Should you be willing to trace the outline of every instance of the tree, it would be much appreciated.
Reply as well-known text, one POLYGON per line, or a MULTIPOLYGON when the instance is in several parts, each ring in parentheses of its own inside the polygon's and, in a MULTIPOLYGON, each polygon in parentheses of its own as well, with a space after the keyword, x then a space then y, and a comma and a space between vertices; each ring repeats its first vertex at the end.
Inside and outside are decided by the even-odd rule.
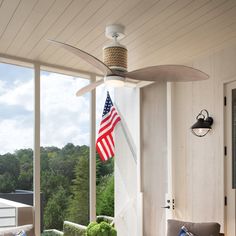
POLYGON ((114 176, 112 175, 107 175, 102 178, 99 185, 97 187, 97 215, 101 215, 114 216, 114 176))
POLYGON ((0 158, 0 192, 11 192, 15 191, 16 186, 18 178, 20 171, 20 166, 19 162, 13 154, 8 153, 4 155, 1 155, 0 158))
POLYGON ((59 187, 59 189, 53 194, 52 195, 47 204, 45 208, 44 219, 44 223, 46 228, 51 229, 57 229, 61 230, 63 228, 63 224, 65 217, 67 205, 67 200, 66 202, 67 197, 67 194, 63 187, 59 187))
POLYGON ((55 192, 58 188, 63 188, 68 194, 69 192, 70 182, 66 176, 58 175, 54 173, 51 171, 46 171, 41 173, 41 188, 44 196, 45 204, 55 192))
POLYGON ((72 198, 69 200, 68 217, 67 217, 70 221, 78 223, 83 225, 87 225, 89 221, 89 161, 88 156, 81 156, 75 168, 75 173, 76 177, 74 181, 73 180, 72 193, 72 198))
POLYGON ((20 164, 15 155, 14 154, 6 153, 8 154, 1 155, 0 158, 0 174, 8 173, 15 179, 13 180, 17 180, 18 177, 20 172, 20 164))
POLYGON ((17 185, 16 187, 19 189, 28 190, 32 190, 33 188, 33 150, 31 149, 20 149, 15 152, 16 157, 20 164, 20 173, 18 178, 17 185))
POLYGON ((17 187, 17 189, 28 190, 32 190, 33 188, 33 167, 30 168, 26 170, 22 169, 18 178, 17 187))
POLYGON ((15 188, 16 184, 13 176, 8 173, 3 173, 5 174, 0 175, 0 192, 5 193, 7 193, 15 191, 15 188))
POLYGON ((102 162, 98 154, 96 156, 96 182, 98 186, 103 177, 108 175, 113 174, 114 170, 114 158, 112 158, 105 162, 102 162))

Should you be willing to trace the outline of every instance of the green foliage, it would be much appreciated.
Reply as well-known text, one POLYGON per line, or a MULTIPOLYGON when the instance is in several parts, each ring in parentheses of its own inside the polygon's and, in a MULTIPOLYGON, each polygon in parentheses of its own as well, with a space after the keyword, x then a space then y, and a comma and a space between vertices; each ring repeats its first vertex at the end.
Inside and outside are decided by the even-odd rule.
POLYGON ((20 166, 19 162, 14 154, 6 153, 8 154, 0 155, 0 174, 8 173, 16 180, 18 178, 20 170, 20 166))
POLYGON ((117 234, 116 230, 108 223, 106 222, 102 222, 98 223, 96 222, 91 222, 87 228, 86 233, 87 231, 87 236, 116 236, 117 234))
POLYGON ((114 170, 114 159, 112 158, 105 162, 102 162, 99 157, 97 153, 96 158, 96 181, 97 185, 99 185, 102 178, 102 177, 113 174, 114 170))
POLYGON ((31 169, 28 169, 28 171, 21 170, 20 176, 19 176, 17 184, 17 188, 19 189, 28 190, 32 190, 33 188, 33 168, 29 168, 31 169))
POLYGON ((67 195, 65 190, 61 187, 51 196, 51 197, 49 200, 45 209, 44 219, 44 223, 46 228, 59 229, 60 231, 63 227, 63 222, 65 218, 66 211, 67 205, 66 198, 67 200, 67 195))
POLYGON ((19 189, 28 190, 32 190, 33 188, 33 153, 32 149, 20 149, 22 150, 17 150, 15 153, 15 155, 20 164, 20 171, 19 176, 17 182, 16 188, 19 189))
POLYGON ((75 173, 76 177, 73 181, 72 192, 72 197, 69 201, 68 218, 70 221, 78 223, 83 225, 87 225, 89 220, 89 161, 88 157, 84 156, 79 158, 79 160, 75 168, 75 173))
POLYGON ((64 236, 87 236, 86 233, 86 227, 82 225, 77 224, 66 221, 65 220, 63 228, 64 236))
MULTIPOLYGON (((44 204, 44 224, 45 228, 53 228, 62 229, 62 220, 69 219, 72 221, 87 225, 89 212, 89 147, 85 145, 81 146, 76 146, 73 144, 69 143, 62 148, 52 147, 41 147, 41 190, 43 194, 44 204)), ((33 153, 32 149, 21 149, 12 154, 8 153, 0 156, 0 192, 12 192, 16 189, 29 190, 33 190, 33 153)), ((97 154, 96 158, 97 208, 97 213, 113 216, 114 212, 114 179, 112 183, 114 167, 114 159, 111 159, 106 162, 102 162, 97 154)))
POLYGON ((20 164, 20 174, 18 178, 17 186, 15 186, 19 189, 28 190, 32 190, 33 188, 33 151, 30 149, 20 149, 22 150, 17 150, 15 153, 17 159, 19 160, 20 164))
POLYGON ((13 177, 13 176, 8 173, 3 173, 5 174, 0 175, 0 192, 7 193, 13 192, 15 189, 15 181, 13 177))
POLYGON ((44 199, 47 203, 50 198, 55 192, 60 187, 64 189, 68 194, 69 192, 70 180, 66 177, 61 175, 55 174, 51 171, 42 171, 41 176, 41 188, 43 191, 44 195, 44 199))
POLYGON ((0 155, 0 192, 4 192, 6 193, 15 191, 15 186, 16 188, 17 181, 20 171, 20 166, 19 162, 14 154, 6 153, 8 154, 0 155))
POLYGON ((101 215, 114 216, 114 176, 112 175, 108 175, 101 178, 100 183, 97 187, 97 215, 101 215))

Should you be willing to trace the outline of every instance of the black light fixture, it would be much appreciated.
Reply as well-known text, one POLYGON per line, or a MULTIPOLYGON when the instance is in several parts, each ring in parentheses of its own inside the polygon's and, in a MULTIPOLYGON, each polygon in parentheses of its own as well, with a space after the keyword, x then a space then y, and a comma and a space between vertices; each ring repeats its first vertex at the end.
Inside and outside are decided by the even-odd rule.
POLYGON ((197 117, 196 116, 197 122, 191 126, 191 131, 192 129, 193 134, 199 137, 203 137, 204 136, 212 129, 211 127, 213 123, 213 118, 208 116, 210 115, 206 109, 202 109, 204 110, 201 110, 197 117))

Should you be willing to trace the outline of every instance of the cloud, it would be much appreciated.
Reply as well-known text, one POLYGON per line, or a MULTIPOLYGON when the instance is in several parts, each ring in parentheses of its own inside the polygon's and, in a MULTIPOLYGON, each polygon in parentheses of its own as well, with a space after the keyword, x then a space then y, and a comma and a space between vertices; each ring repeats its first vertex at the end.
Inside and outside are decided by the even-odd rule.
POLYGON ((61 147, 70 142, 76 145, 82 145, 84 144, 89 145, 89 120, 90 104, 88 95, 81 97, 76 97, 75 94, 78 89, 88 84, 88 80, 71 77, 54 73, 42 73, 41 80, 41 142, 42 146, 54 146, 61 147))
POLYGON ((5 87, 0 97, 0 104, 8 105, 11 106, 18 105, 28 111, 33 111, 33 100, 34 88, 33 81, 32 79, 22 83, 21 83, 14 81, 13 82, 14 87, 12 88, 7 88, 5 87))
POLYGON ((0 142, 1 148, 0 153, 3 154, 8 152, 12 152, 15 150, 23 148, 28 148, 33 146, 33 131, 32 126, 29 126, 25 125, 25 123, 23 119, 20 120, 16 119, 10 119, 8 120, 0 120, 0 128, 1 132, 0 137, 0 142))
MULTIPOLYGON (((85 79, 76 78, 55 73, 41 72, 41 146, 54 146, 61 147, 70 142, 76 145, 89 145, 90 127, 90 93, 80 97, 75 96, 76 91, 89 83, 89 81, 85 79)), ((34 85, 33 76, 28 77, 30 73, 22 71, 17 67, 18 72, 28 76, 21 81, 21 76, 13 71, 10 73, 13 77, 10 78, 11 83, 1 78, 0 83, 0 104, 1 108, 0 117, 0 142, 1 148, 0 153, 12 152, 17 149, 33 147, 33 137, 34 93, 34 85)), ((96 108, 97 112, 96 116, 97 132, 100 123, 107 90, 106 86, 102 85, 97 88, 96 97, 96 108)), ((113 97, 113 89, 109 89, 111 97, 113 97)), ((0 65, 0 76, 4 74, 0 65)), ((5 75, 9 77, 4 66, 5 75)), ((15 70, 11 66, 10 70, 15 70)))

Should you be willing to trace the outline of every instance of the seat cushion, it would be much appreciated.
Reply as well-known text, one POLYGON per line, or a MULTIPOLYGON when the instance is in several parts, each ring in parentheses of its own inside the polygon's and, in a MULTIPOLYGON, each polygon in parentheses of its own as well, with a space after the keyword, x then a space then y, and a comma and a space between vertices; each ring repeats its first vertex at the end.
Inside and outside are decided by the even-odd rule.
POLYGON ((191 232, 195 235, 198 236, 219 236, 220 230, 220 224, 216 223, 217 222, 198 223, 189 222, 174 220, 168 220, 168 223, 167 236, 178 236, 182 226, 184 226, 191 232))

